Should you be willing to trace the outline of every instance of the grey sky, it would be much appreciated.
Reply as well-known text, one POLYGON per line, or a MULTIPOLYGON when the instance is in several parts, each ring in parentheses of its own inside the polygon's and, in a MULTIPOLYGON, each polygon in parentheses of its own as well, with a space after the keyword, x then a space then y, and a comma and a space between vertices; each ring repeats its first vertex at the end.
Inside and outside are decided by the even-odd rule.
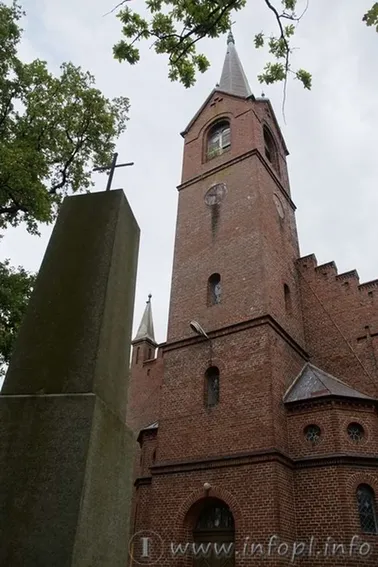
MULTIPOLYGON (((269 32, 276 30, 274 20, 262 0, 250 0, 245 10, 235 16, 234 35, 238 52, 254 94, 259 96, 263 90, 271 100, 290 152, 288 160, 293 200, 296 204, 301 254, 315 253, 320 264, 334 259, 340 272, 357 268, 362 282, 378 278, 378 192, 377 188, 378 170, 378 35, 362 23, 362 15, 374 0, 310 0, 310 7, 296 34, 293 64, 313 72, 314 84, 311 92, 305 91, 297 81, 290 81, 288 88, 285 126, 281 112, 282 86, 262 87, 256 79, 268 55, 253 48, 253 35, 262 30, 269 32)), ((61 62, 70 60, 95 74, 99 88, 109 97, 124 95, 130 97, 131 109, 128 130, 118 143, 121 161, 135 161, 135 167, 118 170, 113 187, 124 187, 142 232, 134 324, 134 330, 139 322, 149 292, 153 293, 153 308, 157 341, 164 341, 167 322, 177 200, 176 187, 180 182, 183 141, 179 134, 219 80, 226 49, 226 38, 204 42, 202 47, 212 63, 211 69, 189 90, 168 80, 166 61, 144 45, 140 64, 133 67, 113 61, 112 46, 120 37, 120 24, 113 14, 103 17, 117 2, 109 0, 25 0, 23 5, 28 14, 24 24, 26 38, 21 48, 24 60, 39 58, 47 60, 51 68, 57 70, 61 62)), ((38 270, 51 230, 42 228, 42 238, 28 236, 22 228, 8 230, 0 245, 0 257, 10 257, 14 265, 23 265, 30 270, 38 270)), ((98 191, 106 186, 105 175, 96 177, 98 191)))

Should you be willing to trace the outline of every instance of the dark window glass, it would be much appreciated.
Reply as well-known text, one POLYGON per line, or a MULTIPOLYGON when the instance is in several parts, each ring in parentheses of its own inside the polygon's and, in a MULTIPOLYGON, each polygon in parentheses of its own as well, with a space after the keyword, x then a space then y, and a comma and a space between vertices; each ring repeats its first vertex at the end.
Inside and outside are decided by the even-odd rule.
POLYGON ((358 423, 350 423, 347 429, 348 435, 351 441, 355 443, 360 443, 364 438, 364 430, 362 426, 358 423))
POLYGON ((358 510, 362 532, 368 534, 377 534, 377 519, 375 498, 375 494, 372 488, 367 485, 363 484, 358 487, 356 495, 357 499, 358 510))
POLYGON ((208 281, 208 304, 211 305, 219 304, 221 301, 221 278, 220 274, 216 273, 211 275, 208 281))
POLYGON ((279 163, 277 147, 273 137, 267 127, 264 126, 264 131, 263 129, 264 137, 265 151, 265 155, 268 160, 279 174, 279 163))
POLYGON ((217 405, 219 402, 220 380, 219 369, 214 366, 209 368, 206 372, 206 403, 207 407, 211 407, 217 405))
POLYGON ((292 309, 291 296, 290 290, 288 285, 286 284, 284 284, 284 290, 285 304, 285 308, 287 313, 290 314, 292 313, 292 309))
POLYGON ((198 519, 196 527, 197 530, 234 530, 234 522, 232 514, 227 506, 220 503, 218 504, 212 504, 204 508, 198 519))
POLYGON ((320 442, 321 432, 319 426, 312 424, 307 426, 306 426, 304 430, 304 434, 307 441, 313 445, 315 445, 320 442))

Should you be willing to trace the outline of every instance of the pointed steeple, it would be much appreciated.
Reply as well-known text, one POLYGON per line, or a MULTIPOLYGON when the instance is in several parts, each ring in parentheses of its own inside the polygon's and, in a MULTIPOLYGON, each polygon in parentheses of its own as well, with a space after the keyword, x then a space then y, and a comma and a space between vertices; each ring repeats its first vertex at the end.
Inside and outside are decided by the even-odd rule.
POLYGON ((252 93, 235 47, 235 42, 231 29, 227 39, 227 50, 220 81, 218 88, 221 90, 237 96, 246 97, 250 96, 252 93))
POLYGON ((151 301, 152 295, 150 294, 148 298, 143 316, 137 333, 133 341, 134 342, 144 340, 148 340, 153 343, 156 344, 154 332, 151 301))

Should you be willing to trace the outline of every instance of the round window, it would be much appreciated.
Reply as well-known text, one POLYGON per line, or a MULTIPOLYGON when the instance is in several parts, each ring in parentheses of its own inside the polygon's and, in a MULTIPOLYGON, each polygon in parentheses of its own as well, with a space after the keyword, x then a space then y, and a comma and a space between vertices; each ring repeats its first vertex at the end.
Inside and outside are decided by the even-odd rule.
POLYGON ((307 441, 313 445, 319 443, 321 435, 321 431, 319 426, 312 424, 307 426, 306 426, 304 430, 304 434, 307 441))
POLYGON ((359 423, 353 422, 348 425, 347 430, 348 435, 351 441, 355 443, 359 443, 363 440, 365 435, 364 428, 359 423))

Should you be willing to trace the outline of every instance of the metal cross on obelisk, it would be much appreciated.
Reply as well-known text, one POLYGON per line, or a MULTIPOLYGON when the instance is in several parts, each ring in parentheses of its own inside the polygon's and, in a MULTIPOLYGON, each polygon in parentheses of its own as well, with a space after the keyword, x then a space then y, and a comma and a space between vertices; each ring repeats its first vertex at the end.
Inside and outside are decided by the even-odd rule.
POLYGON ((130 166, 134 165, 134 162, 125 163, 121 164, 117 164, 118 153, 114 153, 113 156, 112 162, 110 166, 101 167, 97 167, 92 170, 101 172, 109 170, 109 176, 106 191, 110 191, 112 182, 113 180, 114 172, 115 168, 121 167, 130 166))

